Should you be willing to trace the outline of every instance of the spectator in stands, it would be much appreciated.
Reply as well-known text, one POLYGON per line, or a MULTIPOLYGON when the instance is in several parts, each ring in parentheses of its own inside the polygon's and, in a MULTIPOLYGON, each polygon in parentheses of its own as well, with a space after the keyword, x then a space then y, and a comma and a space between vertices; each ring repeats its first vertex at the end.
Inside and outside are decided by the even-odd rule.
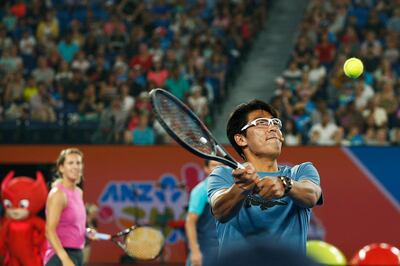
POLYGON ((52 84, 52 81, 53 83, 55 77, 55 73, 53 69, 49 67, 45 57, 42 56, 38 58, 37 67, 32 71, 32 75, 36 82, 43 82, 47 84, 52 84))
POLYGON ((394 145, 399 146, 400 144, 400 129, 398 126, 397 128, 393 128, 390 133, 390 140, 392 145, 394 145))
POLYGON ((187 101, 189 106, 198 116, 201 120, 206 122, 206 117, 208 116, 209 112, 207 97, 203 96, 203 91, 202 87, 198 85, 193 85, 190 90, 190 94, 188 97, 187 101))
POLYGON ((343 144, 349 146, 360 146, 365 144, 364 138, 359 127, 352 125, 351 126, 346 137, 343 141, 343 144))
POLYGON ((122 142, 122 135, 124 131, 125 125, 127 118, 127 114, 122 108, 121 98, 117 96, 112 99, 110 106, 104 109, 101 114, 99 127, 94 137, 93 141, 96 143, 118 143, 122 142))
POLYGON ((297 40, 292 55, 293 60, 295 61, 300 69, 302 69, 309 64, 311 58, 313 54, 313 50, 310 47, 309 41, 308 41, 306 36, 300 36, 297 40))
POLYGON ((373 126, 377 127, 381 127, 387 125, 388 119, 387 113, 386 110, 378 105, 378 98, 375 96, 369 100, 367 106, 364 110, 362 114, 363 114, 364 118, 369 119, 367 120, 371 119, 373 126))
POLYGON ((169 75, 169 71, 163 66, 162 59, 161 57, 156 56, 154 57, 153 58, 153 64, 152 68, 148 71, 147 78, 148 82, 154 82, 155 86, 160 88, 164 87, 166 81, 169 75))
POLYGON ((71 63, 76 54, 79 50, 80 49, 78 45, 72 41, 72 37, 70 33, 67 33, 63 38, 58 44, 58 50, 61 56, 66 62, 71 63))
POLYGON ((394 16, 390 18, 389 19, 387 22, 387 29, 390 29, 388 30, 393 31, 399 33, 400 31, 400 9, 398 6, 394 11, 394 16))
POLYGON ((74 59, 72 60, 71 65, 72 70, 74 70, 81 71, 84 75, 87 72, 90 66, 90 62, 89 61, 86 57, 85 52, 82 50, 81 50, 77 52, 74 59))
POLYGON ((302 144, 302 138, 300 134, 297 131, 294 123, 293 120, 290 119, 285 121, 284 126, 285 145, 290 146, 298 146, 302 144))
POLYGON ((134 69, 135 65, 140 65, 141 69, 143 69, 146 71, 148 71, 151 67, 153 64, 153 60, 152 56, 149 51, 148 46, 146 43, 143 42, 139 44, 139 50, 137 55, 133 56, 131 60, 130 61, 130 67, 134 69))
POLYGON ((50 10, 48 10, 45 15, 45 16, 38 24, 36 33, 37 39, 40 44, 45 46, 54 41, 57 39, 60 33, 59 21, 55 15, 54 11, 50 10))
POLYGON ((294 91, 297 85, 300 83, 302 75, 302 72, 295 61, 291 61, 288 66, 288 67, 282 74, 282 76, 285 80, 288 87, 291 91, 294 91))
POLYGON ((78 111, 80 116, 81 120, 89 120, 94 121, 98 120, 103 109, 104 108, 103 103, 99 102, 96 96, 96 87, 94 84, 90 83, 90 85, 89 83, 84 91, 82 99, 79 105, 78 111))
POLYGON ((390 144, 388 139, 388 135, 387 128, 385 127, 381 127, 376 130, 376 141, 377 139, 376 145, 381 146, 388 146, 390 144))
POLYGON ((320 63, 327 69, 330 70, 333 65, 336 53, 336 49, 334 44, 333 44, 329 41, 328 34, 327 32, 323 32, 320 36, 320 39, 318 43, 315 48, 315 53, 319 59, 320 63))
POLYGON ((167 80, 165 86, 167 90, 168 90, 174 95, 181 100, 185 100, 190 89, 190 86, 188 81, 179 71, 179 69, 180 68, 176 67, 171 70, 171 74, 169 78, 167 80))
POLYGON ((34 95, 31 97, 29 102, 31 113, 31 119, 36 121, 45 122, 55 122, 56 120, 56 115, 51 103, 50 97, 46 83, 39 83, 38 86, 38 93, 34 95))
POLYGON ((127 143, 131 143, 137 145, 154 145, 155 143, 155 134, 154 130, 149 123, 149 114, 148 112, 143 110, 139 114, 139 118, 137 126, 131 131, 127 131, 125 134, 125 142, 127 143))
POLYGON ((318 145, 331 146, 336 144, 335 135, 337 132, 339 128, 333 120, 331 120, 330 116, 327 112, 323 113, 321 119, 321 123, 316 124, 312 126, 309 133, 310 143, 311 144, 318 145))

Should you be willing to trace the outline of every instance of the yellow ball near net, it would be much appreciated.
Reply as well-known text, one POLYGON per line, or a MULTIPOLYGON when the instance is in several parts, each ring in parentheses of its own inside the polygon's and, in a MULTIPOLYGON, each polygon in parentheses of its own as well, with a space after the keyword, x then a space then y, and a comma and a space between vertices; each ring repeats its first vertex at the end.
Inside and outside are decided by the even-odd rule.
POLYGON ((344 65, 343 68, 345 75, 350 78, 357 78, 363 73, 364 67, 362 62, 360 59, 353 57, 346 60, 344 65))

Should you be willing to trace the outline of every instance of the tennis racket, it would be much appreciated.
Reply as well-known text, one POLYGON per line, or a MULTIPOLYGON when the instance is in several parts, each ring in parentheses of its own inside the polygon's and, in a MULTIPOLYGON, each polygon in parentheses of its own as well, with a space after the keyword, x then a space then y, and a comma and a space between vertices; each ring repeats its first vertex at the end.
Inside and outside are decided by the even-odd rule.
POLYGON ((234 169, 244 167, 238 162, 220 145, 218 143, 204 124, 190 108, 173 95, 167 91, 159 88, 157 88, 150 91, 151 102, 156 118, 169 135, 179 144, 187 150, 195 155, 203 158, 220 162, 234 169))
POLYGON ((100 240, 111 240, 124 250, 126 254, 137 260, 153 260, 159 256, 164 246, 165 241, 162 232, 154 228, 146 226, 133 226, 113 235, 101 233, 96 232, 93 237, 100 240))
MULTIPOLYGON (((203 158, 220 162, 232 168, 244 168, 244 166, 238 162, 221 146, 218 143, 203 122, 193 113, 189 107, 169 92, 159 88, 150 91, 151 102, 156 118, 169 135, 180 145, 193 154, 203 158)), ((271 202, 253 194, 258 193, 259 189, 255 186, 252 194, 247 195, 244 206, 249 207, 250 205, 259 206, 263 211, 271 207, 271 202)))

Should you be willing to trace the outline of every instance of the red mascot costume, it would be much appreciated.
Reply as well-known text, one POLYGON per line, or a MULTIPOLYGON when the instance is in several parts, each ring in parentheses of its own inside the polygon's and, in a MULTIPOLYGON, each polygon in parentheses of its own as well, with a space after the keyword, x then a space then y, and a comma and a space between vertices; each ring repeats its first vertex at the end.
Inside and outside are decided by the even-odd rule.
POLYGON ((37 176, 36 180, 26 177, 18 177, 13 179, 14 172, 10 172, 3 181, 1 188, 1 196, 5 210, 5 217, 0 228, 0 255, 4 256, 4 266, 39 266, 43 265, 42 256, 45 244, 45 221, 36 215, 44 206, 46 201, 48 191, 41 172, 37 172, 37 176))

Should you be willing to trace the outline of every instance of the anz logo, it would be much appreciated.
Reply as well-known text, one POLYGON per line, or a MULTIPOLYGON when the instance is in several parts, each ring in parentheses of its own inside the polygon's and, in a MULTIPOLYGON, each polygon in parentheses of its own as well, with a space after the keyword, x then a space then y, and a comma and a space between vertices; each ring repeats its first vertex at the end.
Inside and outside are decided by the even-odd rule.
POLYGON ((100 204, 109 203, 121 204, 126 203, 152 203, 156 201, 164 203, 168 202, 172 203, 178 201, 184 192, 178 189, 178 183, 174 175, 168 174, 162 176, 160 182, 144 181, 127 181, 111 182, 107 184, 100 197, 100 204))

